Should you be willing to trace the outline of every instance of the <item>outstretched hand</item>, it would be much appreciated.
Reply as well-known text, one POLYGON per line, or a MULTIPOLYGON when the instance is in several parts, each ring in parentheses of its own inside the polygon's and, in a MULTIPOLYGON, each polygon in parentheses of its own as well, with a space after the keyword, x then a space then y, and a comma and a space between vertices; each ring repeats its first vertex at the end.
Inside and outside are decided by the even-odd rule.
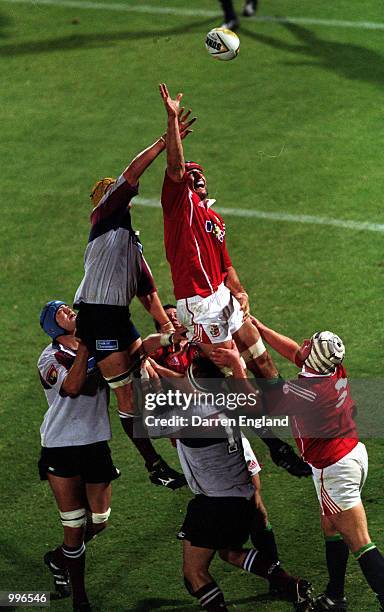
POLYGON ((172 99, 170 95, 167 87, 165 83, 161 83, 159 86, 160 94, 163 100, 168 116, 175 117, 175 116, 179 117, 180 104, 183 94, 178 92, 176 99, 172 99))
POLYGON ((190 134, 193 130, 189 129, 192 124, 196 121, 196 117, 189 119, 189 117, 192 111, 190 109, 184 112, 184 106, 179 111, 178 120, 180 137, 183 139, 190 134))

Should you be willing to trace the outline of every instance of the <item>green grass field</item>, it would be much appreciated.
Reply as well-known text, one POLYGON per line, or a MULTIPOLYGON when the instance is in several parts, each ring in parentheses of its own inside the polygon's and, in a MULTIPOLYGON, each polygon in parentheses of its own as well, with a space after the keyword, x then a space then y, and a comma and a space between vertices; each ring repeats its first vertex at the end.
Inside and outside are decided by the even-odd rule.
MULTIPOLYGON (((185 143, 186 157, 199 160, 206 170, 211 194, 221 207, 300 216, 296 222, 225 214, 230 253, 259 318, 299 340, 321 327, 339 332, 347 347, 346 363, 351 379, 382 377, 383 296, 382 155, 381 129, 384 76, 383 29, 368 28, 367 22, 383 23, 382 6, 375 2, 262 0, 258 15, 299 18, 289 22, 241 20, 241 53, 234 62, 215 62, 204 50, 204 34, 222 21, 216 0, 147 0, 120 0, 120 4, 104 0, 102 9, 85 2, 43 4, 0 0, 0 21, 2 213, 2 402, 0 408, 0 444, 2 528, 0 538, 0 590, 48 590, 52 583, 42 563, 43 554, 61 540, 61 527, 50 490, 38 480, 39 426, 47 406, 36 374, 36 360, 47 342, 38 325, 40 307, 54 297, 71 301, 82 275, 82 256, 87 241, 90 187, 98 177, 118 175, 132 157, 164 131, 166 120, 157 84, 166 81, 173 95, 180 90, 198 118, 193 134, 185 143), (357 222, 355 228, 303 222, 303 215, 357 222), (345 20, 356 22, 356 28, 341 24, 345 20), (375 223, 377 232, 360 225, 375 223), (309 20, 327 20, 329 24, 313 23, 309 20)), ((89 595, 97 612, 198 609, 184 589, 181 576, 181 548, 175 536, 191 493, 186 490, 173 492, 150 486, 144 467, 121 430, 112 404, 114 458, 124 475, 115 485, 109 532, 87 547, 89 595)), ((262 473, 264 496, 278 539, 282 559, 288 570, 311 579, 317 593, 325 586, 326 574, 315 493, 311 482, 297 481, 274 466, 257 440, 254 446, 265 468, 262 473)), ((215 560, 212 570, 233 610, 284 612, 290 604, 268 600, 264 582, 215 560)), ((139 230, 163 300, 172 300, 170 277, 163 250, 161 210, 138 204, 133 213, 134 224, 139 230)), ((382 464, 384 441, 369 439, 370 473, 364 494, 373 540, 384 550, 382 464)), ((354 560, 350 561, 347 588, 351 612, 371 612, 378 608, 354 560)), ((158 201, 165 159, 158 159, 141 180, 140 197, 158 201)), ((134 320, 143 334, 151 332, 151 322, 139 304, 132 305, 134 320)), ((155 444, 174 466, 178 463, 174 452, 166 440, 155 444)), ((52 610, 69 612, 71 603, 52 602, 52 610)), ((284 375, 295 371, 276 359, 284 375)))

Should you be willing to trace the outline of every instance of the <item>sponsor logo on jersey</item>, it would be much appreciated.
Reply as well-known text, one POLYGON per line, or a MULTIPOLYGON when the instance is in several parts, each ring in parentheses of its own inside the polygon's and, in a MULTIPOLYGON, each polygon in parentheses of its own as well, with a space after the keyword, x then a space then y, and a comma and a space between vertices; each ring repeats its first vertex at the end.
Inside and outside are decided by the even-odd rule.
POLYGON ((118 349, 118 341, 117 339, 111 340, 104 339, 102 340, 96 340, 96 350, 101 351, 119 350, 118 349))
POLYGON ((58 377, 58 372, 55 366, 55 365, 52 364, 49 369, 46 377, 46 381, 49 385, 53 386, 57 381, 58 377))
POLYGON ((225 227, 222 228, 211 220, 206 220, 205 225, 205 229, 207 233, 213 233, 217 238, 220 242, 223 242, 225 237, 225 227))
POLYGON ((220 329, 218 325, 216 324, 211 324, 209 327, 209 332, 212 337, 215 338, 219 336, 220 336, 220 329))

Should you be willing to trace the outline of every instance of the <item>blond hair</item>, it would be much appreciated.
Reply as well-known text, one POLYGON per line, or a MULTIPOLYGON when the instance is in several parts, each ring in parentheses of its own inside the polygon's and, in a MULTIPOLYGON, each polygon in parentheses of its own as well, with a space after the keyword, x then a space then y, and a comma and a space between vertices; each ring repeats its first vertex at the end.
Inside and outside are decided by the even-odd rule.
POLYGON ((110 177, 106 177, 96 182, 92 189, 90 196, 93 204, 93 208, 97 206, 107 190, 112 184, 116 182, 116 179, 110 177))

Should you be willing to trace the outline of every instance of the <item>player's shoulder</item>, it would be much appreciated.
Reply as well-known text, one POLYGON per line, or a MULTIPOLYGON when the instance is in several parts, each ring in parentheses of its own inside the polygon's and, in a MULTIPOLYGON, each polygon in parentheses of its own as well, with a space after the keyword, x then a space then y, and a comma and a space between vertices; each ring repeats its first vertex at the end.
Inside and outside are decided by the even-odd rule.
POLYGON ((55 353, 56 349, 53 347, 53 343, 51 343, 45 347, 41 353, 38 359, 37 365, 39 369, 44 366, 47 362, 52 360, 55 359, 55 353))

